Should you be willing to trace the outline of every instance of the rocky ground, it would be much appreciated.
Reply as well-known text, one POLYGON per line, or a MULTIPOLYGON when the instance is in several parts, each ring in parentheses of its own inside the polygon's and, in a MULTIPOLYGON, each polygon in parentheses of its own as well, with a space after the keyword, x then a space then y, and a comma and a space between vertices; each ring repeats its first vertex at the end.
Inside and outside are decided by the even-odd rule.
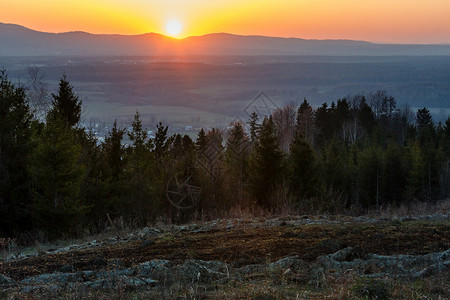
POLYGON ((49 298, 70 299, 224 299, 232 298, 247 299, 374 299, 450 299, 450 214, 442 213, 427 216, 377 219, 362 217, 355 218, 349 217, 300 216, 268 219, 242 219, 224 220, 179 226, 162 224, 132 232, 99 236, 88 241, 69 242, 65 245, 42 245, 32 248, 15 249, 3 255, 0 265, 0 277, 1 297, 12 299, 45 299, 49 298))

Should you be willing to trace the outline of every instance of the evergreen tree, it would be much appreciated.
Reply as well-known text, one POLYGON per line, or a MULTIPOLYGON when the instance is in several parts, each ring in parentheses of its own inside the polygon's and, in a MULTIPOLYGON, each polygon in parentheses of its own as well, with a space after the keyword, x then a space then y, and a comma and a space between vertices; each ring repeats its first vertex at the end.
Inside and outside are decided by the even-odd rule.
POLYGON ((382 199, 383 177, 384 173, 382 152, 379 146, 375 145, 369 145, 371 146, 366 146, 360 154, 359 163, 359 170, 358 174, 359 182, 359 199, 363 207, 366 208, 375 207, 377 210, 383 204, 382 199))
POLYGON ((79 228, 82 218, 86 211, 82 204, 82 196, 81 191, 82 183, 85 177, 85 167, 79 163, 82 155, 82 146, 77 142, 78 138, 73 130, 68 130, 61 120, 57 119, 52 121, 48 120, 43 131, 39 136, 39 144, 33 152, 32 161, 29 169, 32 176, 34 187, 34 206, 36 217, 38 227, 44 229, 50 233, 56 234, 62 231, 69 233, 75 233, 79 228))
POLYGON ((384 153, 384 166, 385 174, 383 178, 384 185, 383 192, 383 199, 386 204, 400 204, 404 199, 407 180, 407 173, 405 157, 402 152, 398 144, 394 142, 390 142, 388 147, 384 153))
POLYGON ((143 129, 142 123, 139 112, 136 112, 132 126, 132 131, 127 134, 132 144, 127 150, 126 157, 126 172, 129 180, 130 196, 131 203, 129 208, 133 217, 137 217, 141 224, 145 224, 150 218, 156 214, 157 203, 155 197, 155 188, 153 182, 155 172, 154 165, 154 158, 150 150, 147 131, 143 129))
POLYGON ((197 148, 200 152, 201 153, 203 153, 206 147, 206 142, 207 144, 206 138, 206 134, 203 128, 202 127, 198 134, 198 136, 196 140, 196 144, 197 148))
POLYGON ((120 216, 129 209, 127 183, 125 176, 125 148, 122 142, 125 133, 125 129, 119 128, 116 120, 101 146, 101 155, 100 159, 101 163, 101 172, 99 175, 99 182, 96 188, 101 189, 102 197, 93 201, 94 207, 92 211, 92 217, 96 220, 104 220, 107 212, 112 216, 120 216))
POLYGON ((124 162, 123 160, 125 151, 124 147, 122 143, 125 129, 119 128, 117 124, 117 120, 115 120, 111 131, 108 132, 108 136, 105 137, 105 141, 102 146, 102 152, 105 159, 106 165, 105 175, 112 178, 116 180, 122 175, 124 168, 124 162))
POLYGON ((250 127, 250 138, 252 143, 256 143, 260 128, 259 117, 257 113, 255 112, 253 112, 250 116, 250 118, 248 122, 247 123, 250 127))
POLYGON ((284 155, 279 146, 278 140, 276 135, 275 126, 271 117, 266 117, 263 122, 259 132, 257 142, 251 156, 250 171, 250 178, 251 190, 258 204, 265 208, 272 209, 276 207, 275 199, 273 199, 273 194, 283 181, 284 155))
POLYGON ((323 103, 321 107, 317 108, 315 114, 315 123, 318 130, 316 138, 317 142, 319 146, 324 145, 332 137, 335 130, 334 123, 334 108, 328 108, 328 103, 323 103))
POLYGON ((183 146, 183 142, 181 134, 177 133, 179 134, 174 134, 173 139, 172 145, 170 151, 173 158, 177 161, 181 160, 184 154, 183 146))
POLYGON ((73 127, 78 124, 81 116, 81 108, 82 102, 76 94, 74 93, 73 88, 70 84, 65 75, 64 74, 59 83, 59 89, 57 94, 52 94, 53 99, 52 103, 52 107, 47 115, 47 119, 61 118, 64 122, 67 127, 73 127))
POLYGON ((350 104, 347 100, 348 99, 339 99, 337 102, 335 114, 335 118, 336 126, 337 130, 341 130, 341 129, 345 123, 349 121, 351 117, 351 113, 350 104))
POLYGON ((168 130, 168 126, 163 126, 162 122, 159 122, 153 143, 154 143, 154 150, 155 156, 157 159, 161 159, 165 156, 167 155, 168 149, 168 139, 167 134, 168 130))
POLYGON ((316 156, 310 144, 305 139, 302 134, 298 133, 291 144, 289 159, 288 158, 289 184, 291 191, 298 201, 314 197, 317 191, 317 173, 316 156))
POLYGON ((418 110, 416 116, 418 140, 420 146, 425 169, 423 170, 426 177, 426 186, 423 191, 423 199, 428 200, 433 200, 438 196, 440 169, 440 156, 439 149, 437 149, 437 135, 430 111, 425 107, 418 110))
POLYGON ((29 215, 30 197, 29 191, 31 184, 30 177, 26 169, 30 159, 30 155, 33 145, 31 137, 32 131, 32 115, 26 99, 24 88, 16 88, 9 80, 4 70, 0 72, 0 226, 0 234, 12 234, 20 231, 29 229, 31 224, 29 215))
POLYGON ((232 192, 235 199, 239 203, 243 202, 244 196, 243 188, 247 180, 248 175, 249 149, 250 142, 242 124, 238 122, 236 122, 230 132, 227 141, 225 156, 226 165, 230 182, 229 183, 229 190, 232 192))
POLYGON ((315 127, 314 117, 314 113, 312 108, 305 98, 303 102, 299 107, 297 113, 297 122, 296 127, 298 134, 301 134, 309 143, 313 144, 314 139, 315 127))
MULTIPOLYGON (((349 165, 350 158, 349 160, 347 149, 345 145, 342 141, 335 137, 335 138, 330 139, 321 152, 320 161, 319 163, 321 183, 320 190, 322 201, 334 201, 334 206, 345 207, 351 194, 351 171, 349 165), (331 197, 332 196, 336 199, 326 199, 331 197)), ((333 208, 328 203, 323 203, 323 207, 333 208)))
POLYGON ((375 116, 372 110, 372 109, 367 103, 364 97, 363 97, 360 103, 359 108, 357 113, 357 117, 358 121, 367 133, 369 135, 371 135, 373 131, 374 127, 376 123, 375 116))
POLYGON ((424 156, 422 152, 421 147, 417 141, 411 144, 407 149, 408 172, 407 183, 405 190, 405 198, 411 200, 425 200, 426 181, 426 177, 424 156))

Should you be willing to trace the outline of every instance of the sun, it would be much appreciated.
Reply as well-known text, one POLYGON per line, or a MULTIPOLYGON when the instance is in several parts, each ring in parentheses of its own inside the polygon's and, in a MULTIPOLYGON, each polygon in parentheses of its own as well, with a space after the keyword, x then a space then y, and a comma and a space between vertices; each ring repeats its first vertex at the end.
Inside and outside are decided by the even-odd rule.
POLYGON ((179 35, 180 34, 182 30, 182 26, 180 22, 176 20, 170 20, 166 25, 166 30, 169 35, 174 37, 179 35))

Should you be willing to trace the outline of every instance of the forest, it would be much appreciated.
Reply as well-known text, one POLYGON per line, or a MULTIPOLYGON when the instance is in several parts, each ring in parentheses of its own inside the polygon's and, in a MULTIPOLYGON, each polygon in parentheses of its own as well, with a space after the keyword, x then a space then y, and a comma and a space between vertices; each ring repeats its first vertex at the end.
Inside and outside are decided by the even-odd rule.
POLYGON ((194 141, 188 135, 168 134, 168 126, 158 123, 154 138, 150 138, 137 111, 131 129, 120 128, 116 122, 102 143, 91 132, 80 126, 81 100, 65 75, 60 78, 58 90, 53 94, 51 106, 43 112, 30 103, 30 89, 13 84, 4 70, 0 75, 0 236, 16 237, 19 242, 83 235, 103 230, 108 224, 108 219, 121 219, 137 227, 156 221, 181 222, 225 216, 235 209, 260 210, 275 214, 282 213, 361 214, 370 209, 411 204, 419 201, 432 202, 450 197, 450 117, 443 123, 434 124, 430 111, 425 107, 413 112, 406 107, 398 107, 395 98, 383 91, 367 95, 356 95, 326 103, 314 109, 306 99, 277 109, 270 115, 262 116, 252 113, 246 122, 234 122, 226 129, 201 130, 194 141), (124 144, 125 137, 131 141, 124 144))

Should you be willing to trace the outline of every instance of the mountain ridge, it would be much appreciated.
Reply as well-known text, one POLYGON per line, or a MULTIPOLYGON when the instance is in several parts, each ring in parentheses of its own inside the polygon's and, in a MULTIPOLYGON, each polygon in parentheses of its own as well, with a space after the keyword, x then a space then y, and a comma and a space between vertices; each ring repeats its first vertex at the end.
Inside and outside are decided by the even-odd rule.
POLYGON ((110 34, 95 34, 83 31, 73 31, 57 33, 50 33, 33 30, 21 25, 14 24, 0 23, 0 56, 41 56, 64 55, 148 55, 152 56, 209 55, 307 55, 366 56, 414 55, 418 56, 435 55, 450 55, 450 45, 420 44, 382 44, 346 39, 307 39, 291 37, 274 37, 259 35, 240 35, 222 32, 195 36, 191 36, 179 39, 157 33, 147 33, 132 35, 110 34))

